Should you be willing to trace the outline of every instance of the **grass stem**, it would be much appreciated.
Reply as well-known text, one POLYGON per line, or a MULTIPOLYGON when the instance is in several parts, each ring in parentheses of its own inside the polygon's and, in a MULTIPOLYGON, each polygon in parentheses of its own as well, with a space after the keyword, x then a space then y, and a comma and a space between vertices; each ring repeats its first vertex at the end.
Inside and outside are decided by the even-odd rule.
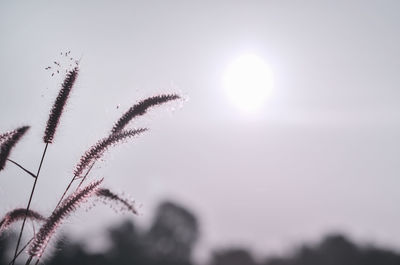
POLYGON ((34 239, 34 237, 32 237, 19 251, 15 257, 14 256, 13 260, 10 261, 9 264, 10 265, 14 262, 15 262, 16 258, 18 258, 18 257, 29 245, 34 239))
POLYGON ((44 159, 47 150, 48 144, 49 143, 46 143, 42 156, 38 170, 36 176, 32 189, 29 199, 28 204, 26 208, 26 212, 25 217, 22 224, 18 239, 17 244, 15 249, 14 258, 12 262, 12 265, 14 265, 15 261, 18 251, 19 246, 22 236, 26 220, 33 196, 36 186, 37 182, 40 172, 44 159))
POLYGON ((32 256, 30 256, 27 260, 25 264, 25 265, 29 265, 32 259, 32 256))
POLYGON ((36 175, 32 173, 32 172, 28 170, 18 163, 12 160, 7 158, 7 160, 14 164, 30 175, 34 178, 36 179, 36 175))

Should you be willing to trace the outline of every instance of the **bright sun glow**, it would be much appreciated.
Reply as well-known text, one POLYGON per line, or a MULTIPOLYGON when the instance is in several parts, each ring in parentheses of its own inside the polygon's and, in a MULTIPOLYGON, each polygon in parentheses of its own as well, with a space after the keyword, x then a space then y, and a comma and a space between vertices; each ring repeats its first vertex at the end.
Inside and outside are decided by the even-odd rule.
POLYGON ((245 54, 233 61, 228 67, 223 77, 223 84, 228 96, 236 106, 246 111, 255 111, 261 108, 270 94, 273 85, 272 74, 267 64, 259 57, 253 54, 245 54))

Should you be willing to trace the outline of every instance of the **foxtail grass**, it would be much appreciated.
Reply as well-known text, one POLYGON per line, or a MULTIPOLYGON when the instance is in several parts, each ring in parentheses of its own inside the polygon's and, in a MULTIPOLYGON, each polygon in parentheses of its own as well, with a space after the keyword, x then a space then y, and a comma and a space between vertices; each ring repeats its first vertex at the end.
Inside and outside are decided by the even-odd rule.
POLYGON ((138 214, 137 210, 134 204, 127 199, 117 194, 106 188, 100 188, 96 193, 97 196, 102 199, 106 203, 108 202, 113 203, 120 204, 129 211, 133 213, 134 214, 138 214))
POLYGON ((75 66, 75 68, 68 72, 57 97, 51 110, 43 138, 44 143, 53 143, 53 142, 57 127, 58 127, 61 115, 62 114, 70 94, 70 93, 78 75, 79 68, 75 66))
POLYGON ((100 158, 108 148, 115 145, 120 142, 133 137, 142 133, 148 130, 147 128, 141 128, 139 129, 122 131, 114 133, 100 140, 88 150, 85 153, 81 158, 79 162, 76 166, 74 171, 74 175, 75 179, 82 177, 83 171, 92 163, 100 158))
POLYGON ((155 106, 160 105, 169 101, 175 100, 180 98, 181 97, 175 94, 162 94, 164 95, 159 95, 151 97, 148 98, 143 100, 132 106, 129 110, 124 113, 120 119, 116 122, 111 131, 111 133, 116 133, 124 129, 128 124, 134 118, 145 114, 150 107, 154 107, 155 106))
POLYGON ((84 183, 89 175, 94 164, 111 148, 118 144, 123 143, 145 132, 148 128, 126 129, 127 125, 136 117, 143 115, 151 108, 181 98, 175 94, 161 94, 140 101, 132 106, 114 124, 110 133, 96 142, 83 154, 74 168, 71 180, 65 189, 51 215, 47 218, 30 208, 47 150, 49 145, 54 143, 55 135, 70 94, 78 76, 79 70, 77 65, 76 67, 67 72, 57 97, 50 111, 42 139, 45 144, 36 174, 31 172, 18 162, 9 157, 12 150, 29 128, 29 126, 24 126, 8 132, 0 134, 0 170, 4 169, 7 162, 14 164, 35 179, 34 180, 26 208, 17 208, 6 213, 0 221, 0 233, 6 230, 14 223, 22 220, 22 224, 20 229, 13 259, 11 260, 10 265, 14 264, 18 256, 28 247, 28 258, 25 264, 29 265, 35 257, 38 265, 51 239, 63 222, 90 198, 94 197, 99 199, 107 204, 116 205, 137 215, 137 209, 132 201, 101 186, 103 179, 94 180, 85 186, 84 183), (19 247, 27 219, 43 224, 38 231, 19 251, 19 247), (73 183, 79 179, 74 191, 70 192, 73 183))
POLYGON ((28 213, 25 208, 18 208, 6 213, 6 214, 0 222, 0 234, 3 232, 7 229, 14 223, 22 220, 26 217, 25 216, 29 219, 33 221, 44 221, 45 219, 42 215, 32 210, 28 210, 28 213))
POLYGON ((45 222, 36 235, 30 247, 28 252, 31 257, 41 257, 49 241, 63 221, 81 206, 91 196, 96 192, 103 179, 99 179, 101 180, 94 181, 85 187, 77 191, 69 196, 62 202, 60 206, 55 209, 49 218, 45 222))
POLYGON ((75 67, 67 73, 58 95, 54 103, 49 116, 45 130, 44 134, 43 139, 45 146, 42 156, 34 182, 28 202, 26 209, 26 214, 22 224, 18 238, 17 243, 15 250, 14 257, 12 264, 14 264, 23 232, 27 216, 32 200, 41 169, 46 153, 49 144, 53 143, 55 134, 62 114, 73 86, 77 77, 79 68, 75 67))
POLYGON ((0 171, 4 169, 7 160, 9 156, 11 151, 13 148, 26 132, 30 127, 28 126, 24 126, 16 129, 12 131, 4 133, 5 134, 0 135, 0 171))

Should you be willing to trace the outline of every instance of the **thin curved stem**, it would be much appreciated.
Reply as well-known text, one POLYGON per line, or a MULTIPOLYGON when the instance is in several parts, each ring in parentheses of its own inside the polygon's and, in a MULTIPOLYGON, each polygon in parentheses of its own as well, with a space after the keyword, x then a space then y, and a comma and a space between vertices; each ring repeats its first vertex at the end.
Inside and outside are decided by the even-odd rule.
POLYGON ((86 173, 79 184, 76 189, 79 189, 82 184, 85 180, 88 175, 93 167, 96 161, 94 161, 91 165, 86 173))
POLYGON ((34 237, 32 237, 19 251, 13 260, 10 261, 9 265, 11 265, 14 261, 15 263, 16 258, 18 258, 18 257, 26 248, 26 246, 27 248, 29 244, 33 241, 34 237))
POLYGON ((31 255, 27 260, 25 264, 25 265, 29 265, 33 257, 31 255))
MULTIPOLYGON (((55 208, 56 210, 58 206, 59 206, 73 182, 74 181, 76 180, 75 175, 71 180, 63 194, 60 199, 55 208)), ((89 168, 82 179, 82 180, 77 187, 76 190, 79 188, 87 176, 89 174, 95 163, 95 161, 94 161, 89 168)), ((29 265, 32 259, 32 256, 30 256, 28 260, 27 260, 25 265, 29 265)), ((40 258, 39 257, 35 264, 36 265, 40 262, 40 258)), ((25 245, 24 248, 30 243, 28 242, 29 243, 25 245)), ((34 239, 32 238, 30 241, 31 241, 34 239)))
POLYGON ((73 177, 69 183, 63 194, 59 200, 55 208, 55 209, 58 208, 58 207, 65 196, 67 192, 71 186, 73 182, 75 179, 75 177, 73 177))
POLYGON ((48 144, 49 143, 46 143, 42 156, 38 170, 36 176, 32 189, 29 199, 28 204, 26 208, 26 212, 21 228, 18 239, 17 244, 15 249, 14 258, 12 262, 12 265, 14 265, 19 246, 23 232, 26 220, 33 196, 36 186, 37 182, 40 172, 44 159, 47 150, 48 144))
POLYGON ((7 160, 14 164, 30 175, 34 178, 36 179, 36 175, 32 173, 32 172, 28 170, 18 163, 12 160, 7 158, 7 160))
MULTIPOLYGON (((64 198, 66 194, 70 188, 72 184, 75 180, 77 180, 78 179, 74 177, 76 176, 74 176, 69 183, 63 194, 57 204, 55 208, 57 208, 60 204, 64 198)), ((93 162, 86 173, 76 189, 78 189, 81 185, 83 181, 84 181, 86 177, 89 173, 94 165, 95 162, 93 162)))

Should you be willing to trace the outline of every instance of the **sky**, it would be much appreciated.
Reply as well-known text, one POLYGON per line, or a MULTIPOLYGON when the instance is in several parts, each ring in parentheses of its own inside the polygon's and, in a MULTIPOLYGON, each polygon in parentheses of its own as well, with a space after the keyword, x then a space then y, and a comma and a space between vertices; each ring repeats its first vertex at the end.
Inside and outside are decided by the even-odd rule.
MULTIPOLYGON (((44 145, 41 140, 48 114, 64 76, 44 69, 55 61, 61 61, 64 68, 68 66, 60 52, 71 51, 71 55, 80 60, 80 74, 56 135, 55 143, 49 147, 32 208, 49 213, 69 180, 74 166, 83 152, 99 139, 107 135, 113 124, 131 105, 143 98, 162 93, 179 93, 185 100, 155 109, 133 123, 132 127, 149 127, 149 132, 126 144, 111 150, 93 171, 93 175, 105 176, 105 185, 119 191, 124 191, 141 204, 141 216, 132 218, 144 226, 148 225, 155 207, 162 199, 171 199, 191 209, 199 217, 202 233, 198 253, 205 253, 213 247, 244 246, 263 254, 278 253, 303 242, 315 241, 328 232, 344 232, 359 241, 400 249, 399 179, 400 134, 400 48, 400 1, 319 1, 299 1, 40 1, 0 1, 0 110, 0 131, 7 131, 26 124, 33 126, 13 152, 12 157, 33 171, 37 168, 44 145), (224 87, 223 78, 232 63, 245 54, 254 54, 268 65, 273 77, 273 86, 262 106, 255 111, 244 110, 230 100, 231 96, 224 87)), ((24 206, 33 181, 9 164, 0 175, 0 212, 24 206)), ((73 217, 65 229, 82 238, 95 238, 103 228, 121 219, 106 207, 90 213, 73 217)))

